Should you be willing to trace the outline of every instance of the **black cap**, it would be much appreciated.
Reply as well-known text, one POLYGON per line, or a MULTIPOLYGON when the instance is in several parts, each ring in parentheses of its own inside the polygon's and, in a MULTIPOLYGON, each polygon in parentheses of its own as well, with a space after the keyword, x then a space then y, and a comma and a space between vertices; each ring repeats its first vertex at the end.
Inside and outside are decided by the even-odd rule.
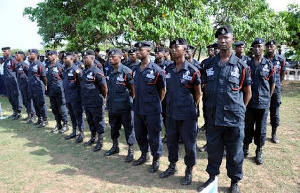
POLYGON ((152 45, 151 42, 147 41, 140 41, 142 42, 137 42, 134 46, 134 47, 139 48, 141 48, 146 47, 151 48, 152 45))
POLYGON ((266 41, 262 38, 255 38, 251 45, 252 48, 255 44, 264 44, 265 42, 266 41))
POLYGON ((175 39, 170 42, 170 46, 168 47, 172 47, 175 43, 175 45, 188 45, 187 40, 183 38, 177 38, 175 39))
POLYGON ((17 51, 17 52, 14 53, 17 54, 21 54, 25 56, 25 52, 21 51, 17 51))
POLYGON ((106 48, 106 53, 110 53, 109 52, 111 48, 107 49, 106 48))
POLYGON ((277 45, 277 42, 275 40, 271 40, 267 42, 266 45, 266 46, 271 45, 277 45))
POLYGON ((50 55, 57 55, 57 51, 55 50, 49 50, 47 54, 50 55))
POLYGON ((136 52, 136 48, 132 48, 128 50, 128 54, 132 54, 136 52))
POLYGON ((99 48, 95 48, 94 51, 95 52, 100 52, 100 49, 99 48))
POLYGON ((39 51, 36 49, 29 49, 28 52, 31 53, 39 54, 39 51))
POLYGON ((114 48, 110 49, 110 50, 108 54, 109 55, 117 55, 122 56, 123 54, 122 50, 118 48, 114 48))
POLYGON ((124 53, 129 51, 129 48, 123 48, 122 51, 124 53))
POLYGON ((45 54, 47 55, 50 50, 45 50, 45 54))
POLYGON ((165 48, 161 46, 157 47, 154 49, 154 51, 155 53, 160 52, 165 52, 165 48))
POLYGON ((218 43, 214 43, 213 45, 212 43, 212 48, 218 48, 218 43))
POLYGON ((208 44, 207 49, 212 48, 214 48, 213 45, 209 45, 208 44))
POLYGON ((72 52, 75 54, 76 54, 80 53, 77 51, 72 52))
POLYGON ((73 56, 74 56, 74 53, 72 52, 64 52, 62 56, 64 57, 73 56))
POLYGON ((93 55, 94 57, 95 54, 93 50, 87 50, 82 52, 82 56, 93 55))
POLYGON ((244 41, 239 41, 234 44, 236 48, 237 47, 238 47, 246 44, 245 43, 244 41))
POLYGON ((67 51, 59 51, 59 54, 62 54, 66 52, 67 51))
POLYGON ((190 45, 188 45, 187 50, 190 51, 194 51, 195 49, 195 47, 190 45))
POLYGON ((229 34, 233 34, 233 29, 229 26, 220 26, 222 27, 218 28, 215 34, 216 39, 217 38, 221 35, 229 34))
POLYGON ((9 50, 12 48, 8 47, 4 47, 3 46, 2 51, 9 50))

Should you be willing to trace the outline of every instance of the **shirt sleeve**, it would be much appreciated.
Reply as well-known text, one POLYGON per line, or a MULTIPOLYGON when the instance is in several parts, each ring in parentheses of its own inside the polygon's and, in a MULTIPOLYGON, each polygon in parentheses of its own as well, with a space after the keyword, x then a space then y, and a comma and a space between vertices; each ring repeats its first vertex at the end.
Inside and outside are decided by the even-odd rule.
POLYGON ((126 74, 128 85, 130 86, 134 84, 134 81, 133 76, 131 71, 130 73, 128 73, 126 74))
POLYGON ((194 71, 193 76, 195 76, 192 83, 192 86, 195 86, 201 84, 201 80, 200 75, 201 77, 200 71, 194 71))
POLYGON ((157 86, 159 90, 164 89, 162 88, 166 87, 166 82, 165 75, 163 71, 160 71, 159 74, 159 76, 157 80, 157 86))
POLYGON ((242 86, 244 87, 248 86, 252 84, 251 74, 251 70, 249 66, 244 66, 245 74, 245 76, 244 81, 242 86))
POLYGON ((38 67, 40 70, 41 76, 45 77, 46 75, 46 70, 45 66, 44 66, 40 64, 38 67))
POLYGON ((106 77, 99 73, 97 74, 96 75, 96 80, 99 85, 106 85, 107 83, 105 78, 106 77))

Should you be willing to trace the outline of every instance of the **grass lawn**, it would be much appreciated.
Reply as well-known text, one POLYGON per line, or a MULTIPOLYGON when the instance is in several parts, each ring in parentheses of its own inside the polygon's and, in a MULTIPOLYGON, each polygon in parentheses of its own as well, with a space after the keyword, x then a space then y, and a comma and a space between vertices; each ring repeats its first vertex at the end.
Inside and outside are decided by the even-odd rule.
MULTIPOLYGON (((40 129, 28 124, 23 120, 13 121, 9 119, 0 120, 0 192, 95 192, 185 192, 196 192, 197 186, 205 181, 209 177, 205 171, 207 163, 207 153, 198 153, 197 165, 194 170, 193 184, 189 186, 180 186, 180 180, 184 175, 185 166, 183 161, 184 151, 183 146, 180 147, 180 160, 178 164, 179 173, 166 179, 159 179, 157 175, 168 167, 167 154, 167 148, 164 143, 164 154, 161 160, 160 172, 150 175, 147 170, 151 162, 141 166, 134 166, 123 162, 124 158, 127 153, 127 148, 124 137, 123 129, 120 138, 120 145, 121 151, 119 155, 108 157, 103 156, 104 152, 111 148, 110 130, 107 126, 103 150, 96 153, 92 152, 92 147, 74 144, 74 140, 67 141, 63 138, 72 131, 65 134, 53 134, 49 131, 56 125, 51 110, 48 109, 50 124, 45 128, 40 129)), ((299 172, 300 162, 300 144, 299 140, 300 118, 300 83, 288 82, 284 84, 281 111, 281 124, 278 135, 280 140, 280 144, 274 144, 270 142, 270 125, 268 125, 267 140, 264 150, 265 163, 259 167, 254 163, 255 145, 250 145, 250 156, 244 161, 244 177, 240 184, 242 192, 264 193, 269 192, 300 192, 300 176, 299 172)), ((227 192, 231 180, 226 176, 225 159, 223 159, 219 181, 219 192, 227 192)), ((0 99, 4 117, 12 114, 8 100, 1 95, 0 99)), ((204 145, 206 140, 202 131, 198 136, 198 146, 204 145)), ((137 145, 135 145, 135 159, 140 156, 137 145)), ((87 126, 85 142, 90 136, 87 126)), ((202 126, 203 120, 200 116, 198 125, 202 126)))

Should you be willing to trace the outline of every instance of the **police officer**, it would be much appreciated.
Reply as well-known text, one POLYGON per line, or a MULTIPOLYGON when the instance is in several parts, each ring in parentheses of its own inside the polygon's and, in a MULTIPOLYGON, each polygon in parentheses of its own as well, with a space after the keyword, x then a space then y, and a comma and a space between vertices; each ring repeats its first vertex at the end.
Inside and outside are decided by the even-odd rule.
POLYGON ((195 51, 195 47, 190 45, 187 46, 186 54, 187 55, 185 55, 188 62, 192 64, 200 70, 201 67, 200 66, 199 60, 198 62, 195 58, 193 58, 195 51))
POLYGON ((131 69, 132 69, 140 63, 140 61, 137 57, 136 48, 131 48, 128 52, 129 61, 125 64, 125 65, 131 69))
POLYGON ((253 82, 251 86, 252 93, 252 97, 247 107, 245 118, 245 132, 244 147, 243 147, 245 158, 249 153, 249 145, 252 141, 254 137, 254 142, 257 147, 255 160, 258 165, 263 164, 262 148, 265 144, 266 134, 267 118, 270 104, 271 96, 274 90, 275 86, 273 74, 274 72, 272 63, 263 56, 265 48, 265 43, 264 39, 260 38, 256 38, 253 42, 251 46, 253 50, 255 57, 248 62, 248 66, 250 67, 252 80, 253 82))
POLYGON ((206 91, 206 106, 207 120, 206 133, 207 141, 208 163, 206 171, 209 173, 209 179, 197 189, 199 192, 206 188, 211 183, 215 180, 215 176, 221 172, 219 170, 222 160, 224 148, 225 145, 227 151, 226 162, 227 174, 231 180, 230 192, 240 192, 238 182, 242 179, 243 175, 242 168, 244 159, 242 145, 244 137, 244 120, 246 107, 251 97, 251 80, 248 68, 246 64, 232 53, 232 45, 234 40, 232 27, 227 26, 222 26, 216 30, 215 36, 218 40, 218 46, 220 51, 205 67, 203 76, 204 88, 206 91))
POLYGON ((174 63, 170 65, 166 68, 166 75, 167 91, 165 100, 166 100, 167 129, 168 137, 167 144, 169 156, 168 157, 170 164, 167 170, 159 175, 160 178, 165 178, 175 174, 177 172, 176 163, 178 161, 179 147, 179 138, 181 137, 183 141, 186 155, 185 154, 184 160, 186 165, 185 176, 181 182, 182 185, 189 185, 192 181, 192 171, 196 161, 196 151, 197 123, 198 111, 197 107, 200 100, 200 73, 196 66, 188 62, 185 57, 188 45, 186 40, 182 38, 178 38, 170 42, 171 53, 174 63))
POLYGON ((123 50, 122 48, 123 55, 123 59, 122 57, 121 63, 124 65, 126 65, 127 62, 129 62, 128 54, 129 48, 124 48, 123 50))
POLYGON ((76 66, 82 70, 84 69, 84 64, 80 61, 79 57, 78 53, 79 55, 78 51, 75 51, 73 52, 74 56, 74 60, 73 61, 76 66))
POLYGON ((245 54, 245 42, 243 41, 237 41, 237 43, 236 41, 234 45, 235 47, 235 55, 239 58, 246 63, 249 61, 247 60, 252 60, 247 56, 245 54))
POLYGON ((273 94, 271 98, 270 109, 270 117, 272 129, 271 140, 274 143, 279 143, 276 133, 280 122, 279 109, 281 102, 281 85, 283 80, 286 73, 285 70, 286 68, 285 63, 285 59, 282 55, 276 54, 275 53, 277 49, 277 44, 275 40, 271 40, 266 43, 267 54, 266 58, 272 62, 275 67, 274 79, 275 83, 275 89, 273 94))
POLYGON ((18 82, 22 97, 23 105, 25 106, 28 116, 22 120, 27 120, 28 125, 29 124, 34 122, 36 118, 35 114, 36 114, 35 110, 33 106, 33 102, 30 95, 28 85, 28 71, 29 67, 28 64, 24 62, 25 54, 23 51, 19 51, 15 53, 16 61, 18 62, 16 65, 17 72, 17 76, 18 82))
MULTIPOLYGON (((47 85, 48 93, 50 101, 50 105, 56 121, 56 125, 54 129, 51 130, 52 133, 56 132, 63 133, 67 131, 69 129, 67 124, 68 120, 65 95, 63 85, 62 75, 63 67, 64 64, 61 64, 59 60, 58 62, 57 51, 53 50, 52 50, 48 52, 48 57, 51 63, 46 69, 47 73, 47 85), (63 122, 63 125, 60 123, 63 122)), ((61 60, 63 60, 64 55, 66 52, 61 53, 63 54, 60 53, 61 60)))
POLYGON ((48 124, 47 117, 47 108, 46 104, 45 91, 47 90, 47 86, 46 71, 45 66, 38 60, 38 56, 39 54, 37 49, 32 49, 28 50, 29 54, 28 58, 30 63, 30 64, 28 72, 28 87, 33 103, 38 119, 35 125, 38 125, 38 127, 44 127, 48 124))
POLYGON ((9 101, 11 103, 13 111, 12 118, 12 120, 16 120, 20 118, 21 114, 22 106, 22 99, 21 94, 17 80, 16 66, 17 62, 15 60, 11 55, 10 47, 4 47, 2 48, 4 60, 4 80, 6 88, 9 101))
POLYGON ((137 141, 140 147, 141 155, 139 159, 134 161, 132 164, 136 166, 145 163, 149 159, 148 152, 149 146, 150 146, 152 157, 153 155, 153 161, 148 171, 151 173, 153 173, 157 171, 160 165, 159 160, 162 154, 161 129, 161 102, 165 95, 166 87, 164 74, 161 68, 150 60, 151 43, 147 41, 144 41, 134 44, 137 49, 137 55, 141 61, 133 70, 134 82, 135 94, 135 98, 133 106, 134 110, 134 127, 137 141))
POLYGON ((82 103, 85 109, 86 116, 89 126, 91 133, 91 137, 89 141, 84 144, 86 146, 94 144, 96 141, 96 133, 98 133, 98 138, 97 143, 93 150, 95 152, 101 150, 103 145, 103 138, 105 130, 104 113, 104 108, 105 102, 107 95, 107 85, 103 71, 95 66, 94 62, 95 58, 94 50, 88 50, 83 52, 82 57, 83 55, 83 62, 85 66, 81 80, 81 93, 82 103))
POLYGON ((131 110, 132 106, 130 96, 134 99, 134 93, 133 78, 131 69, 125 66, 121 62, 121 58, 123 54, 120 49, 115 48, 110 50, 109 55, 109 62, 113 67, 113 71, 109 74, 107 78, 108 90, 108 96, 107 100, 109 117, 109 123, 111 127, 111 138, 113 141, 113 147, 103 155, 108 156, 119 153, 118 139, 120 135, 119 131, 123 125, 125 132, 126 141, 129 147, 128 149, 128 153, 125 159, 125 162, 131 162, 133 159, 133 147, 132 147, 135 142, 135 135, 132 123, 131 110))
POLYGON ((213 45, 212 43, 212 47, 214 48, 214 55, 217 55, 218 54, 220 50, 218 46, 218 44, 216 41, 213 45))
POLYGON ((63 54, 64 59, 64 63, 65 65, 63 71, 63 84, 66 102, 66 104, 71 119, 72 125, 72 133, 66 137, 65 138, 66 140, 74 138, 77 136, 77 128, 78 126, 79 133, 78 137, 77 137, 75 142, 77 143, 81 143, 83 141, 84 137, 84 121, 83 108, 81 100, 80 77, 82 76, 82 72, 80 68, 75 65, 74 60, 74 54, 71 52, 67 52, 63 54))

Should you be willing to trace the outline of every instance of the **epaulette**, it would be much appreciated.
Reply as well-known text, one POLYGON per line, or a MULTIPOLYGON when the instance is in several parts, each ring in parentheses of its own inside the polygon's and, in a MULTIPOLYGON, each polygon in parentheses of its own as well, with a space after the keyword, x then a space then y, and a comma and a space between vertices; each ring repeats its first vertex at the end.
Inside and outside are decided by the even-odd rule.
POLYGON ((122 71, 126 74, 130 74, 132 71, 130 68, 124 65, 122 67, 122 71))
POLYGON ((196 72, 200 71, 199 70, 197 67, 190 63, 191 62, 186 61, 189 67, 191 68, 196 72))
POLYGON ((151 62, 153 67, 158 71, 160 71, 158 72, 162 71, 164 70, 160 68, 162 67, 160 67, 156 64, 152 62, 151 62))

